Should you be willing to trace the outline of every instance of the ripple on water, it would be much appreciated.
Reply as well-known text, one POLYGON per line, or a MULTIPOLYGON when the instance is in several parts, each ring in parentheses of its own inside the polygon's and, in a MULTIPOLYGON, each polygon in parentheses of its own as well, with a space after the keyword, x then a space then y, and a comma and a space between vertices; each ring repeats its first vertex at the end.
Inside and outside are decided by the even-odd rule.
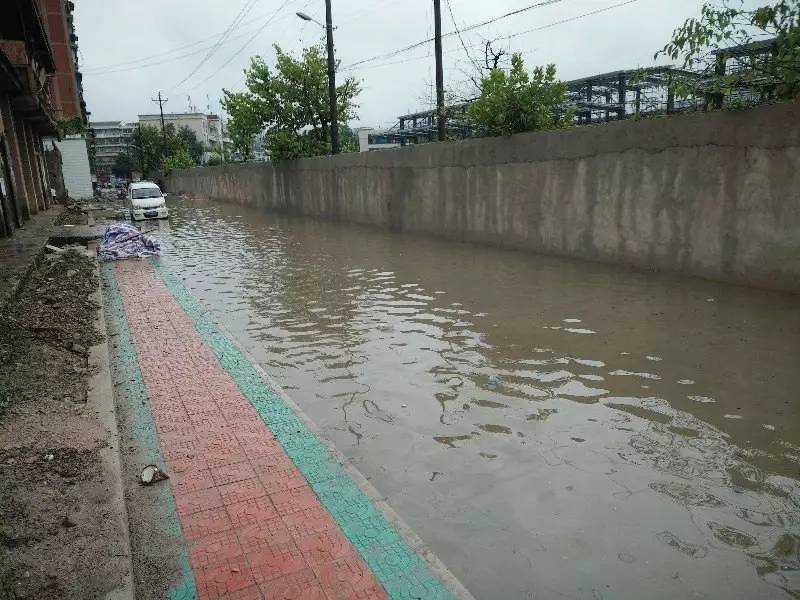
POLYGON ((478 426, 481 430, 492 433, 511 434, 512 432, 511 428, 503 425, 491 424, 479 424, 478 426))
POLYGON ((626 376, 639 377, 644 379, 655 380, 659 380, 662 378, 660 376, 652 373, 644 372, 636 372, 622 369, 618 369, 613 371, 609 372, 609 375, 618 376, 626 376))
POLYGON ((708 553, 708 548, 703 545, 690 543, 683 541, 670 532, 666 531, 657 534, 657 538, 670 547, 692 558, 704 558, 708 553))
POLYGON ((700 506, 709 507, 718 507, 723 506, 723 502, 712 494, 687 483, 670 481, 658 481, 649 483, 650 489, 665 495, 682 505, 696 507, 700 506))
POLYGON ((712 398, 706 396, 694 395, 690 395, 692 396, 687 396, 689 399, 695 402, 702 403, 714 403, 717 401, 712 398))
MULTIPOLYGON (((758 575, 777 588, 797 591, 800 575, 798 473, 800 445, 787 443, 797 421, 765 412, 752 421, 731 421, 740 398, 716 376, 720 370, 710 357, 703 366, 682 359, 694 353, 670 341, 690 332, 677 323, 660 330, 648 322, 626 322, 629 339, 607 326, 599 334, 590 326, 604 322, 591 313, 594 296, 588 295, 578 304, 564 304, 578 283, 550 273, 511 265, 531 260, 472 249, 462 263, 457 257, 465 249, 420 241, 409 245, 402 236, 246 212, 207 203, 173 211, 176 217, 166 235, 171 251, 163 260, 184 278, 187 286, 259 359, 308 411, 333 433, 355 431, 362 437, 358 452, 367 453, 403 430, 402 443, 420 444, 415 456, 447 451, 453 466, 482 474, 497 472, 498 490, 508 481, 503 470, 533 446, 547 453, 568 446, 570 467, 597 470, 597 459, 619 461, 636 492, 652 481, 642 495, 656 522, 663 514, 682 513, 686 520, 659 524, 650 539, 681 560, 702 558, 723 546, 746 557, 758 575), (702 528, 709 545, 685 537, 693 520, 702 528), (705 395, 675 394, 675 386, 695 386, 695 377, 707 388, 682 388, 705 395), (770 454, 748 453, 749 440, 769 446, 770 454), (487 390, 487 376, 496 374, 500 383, 487 390), (407 405, 395 418, 385 408, 407 405), (646 384, 652 397, 633 397, 646 384), (673 502, 689 510, 661 510, 673 502), (530 294, 519 293, 533 280, 530 294)), ((648 296, 645 311, 661 310, 681 300, 677 291, 667 302, 648 296)), ((532 460, 524 475, 534 479, 543 474, 532 460)), ((619 553, 620 562, 636 562, 639 553, 619 553)), ((626 289, 624 310, 638 306, 626 289)), ((764 396, 781 390, 775 383, 765 383, 764 396)), ((446 526, 457 528, 444 513, 434 512, 446 526)), ((550 465, 553 477, 563 476, 563 467, 550 465)), ((596 507, 599 519, 617 517, 596 507)), ((516 527, 512 514, 502 526, 516 527)), ((412 493, 425 494, 408 482, 412 493)), ((494 506, 479 506, 491 514, 494 506)), ((399 468, 391 476, 404 477, 399 468)))

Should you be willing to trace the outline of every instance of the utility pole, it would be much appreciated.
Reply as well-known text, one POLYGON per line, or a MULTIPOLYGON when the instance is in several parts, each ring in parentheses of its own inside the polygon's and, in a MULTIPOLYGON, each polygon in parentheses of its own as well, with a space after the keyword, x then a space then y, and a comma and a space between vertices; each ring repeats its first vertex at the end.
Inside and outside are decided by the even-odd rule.
POLYGON ((162 138, 166 139, 165 136, 165 126, 164 119, 163 106, 168 100, 168 98, 162 98, 161 90, 158 90, 158 97, 151 99, 154 102, 159 104, 160 115, 162 134, 162 138))
POLYGON ((338 155, 340 151, 338 121, 338 111, 336 95, 335 68, 332 15, 331 0, 326 0, 326 24, 327 46, 327 57, 329 92, 330 114, 330 133, 332 153, 338 155))
POLYGON ((443 70, 442 59, 442 48, 441 13, 440 0, 433 0, 434 10, 435 38, 436 80, 437 112, 438 141, 445 141, 446 137, 445 120, 444 95, 443 70))
POLYGON ((145 175, 145 164, 144 149, 141 144, 142 143, 141 130, 141 121, 137 125, 138 137, 139 145, 137 146, 138 150, 141 175, 143 178, 145 175))

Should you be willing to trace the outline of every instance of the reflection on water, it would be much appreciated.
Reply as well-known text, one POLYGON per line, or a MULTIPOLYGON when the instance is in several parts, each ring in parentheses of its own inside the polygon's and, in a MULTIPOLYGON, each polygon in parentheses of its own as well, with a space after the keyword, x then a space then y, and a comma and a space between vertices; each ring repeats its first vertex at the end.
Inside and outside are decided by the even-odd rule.
POLYGON ((178 200, 163 234, 171 248, 165 260, 220 322, 239 339, 371 480, 478 598, 800 597, 800 446, 796 369, 800 361, 800 304, 798 298, 689 279, 649 275, 611 267, 435 241, 362 228, 261 214, 241 207, 178 200))

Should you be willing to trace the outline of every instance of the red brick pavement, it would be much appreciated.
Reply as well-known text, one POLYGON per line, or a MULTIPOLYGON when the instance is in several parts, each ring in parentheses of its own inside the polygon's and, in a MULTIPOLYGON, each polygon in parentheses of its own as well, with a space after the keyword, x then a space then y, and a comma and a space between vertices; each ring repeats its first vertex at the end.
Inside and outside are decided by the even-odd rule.
POLYGON ((262 420, 198 335, 191 322, 151 266, 145 261, 125 261, 116 264, 116 275, 143 377, 183 532, 188 544, 199 599, 352 600, 385 599, 385 592, 262 420))

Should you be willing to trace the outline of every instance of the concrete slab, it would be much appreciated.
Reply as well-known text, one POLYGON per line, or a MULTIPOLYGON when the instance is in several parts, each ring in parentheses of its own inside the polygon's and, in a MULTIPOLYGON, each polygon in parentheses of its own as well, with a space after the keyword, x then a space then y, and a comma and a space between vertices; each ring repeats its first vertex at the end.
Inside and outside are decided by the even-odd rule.
POLYGON ((60 245, 74 243, 79 243, 84 244, 101 238, 105 231, 106 225, 77 225, 73 226, 63 225, 54 229, 50 237, 52 245, 60 245))

